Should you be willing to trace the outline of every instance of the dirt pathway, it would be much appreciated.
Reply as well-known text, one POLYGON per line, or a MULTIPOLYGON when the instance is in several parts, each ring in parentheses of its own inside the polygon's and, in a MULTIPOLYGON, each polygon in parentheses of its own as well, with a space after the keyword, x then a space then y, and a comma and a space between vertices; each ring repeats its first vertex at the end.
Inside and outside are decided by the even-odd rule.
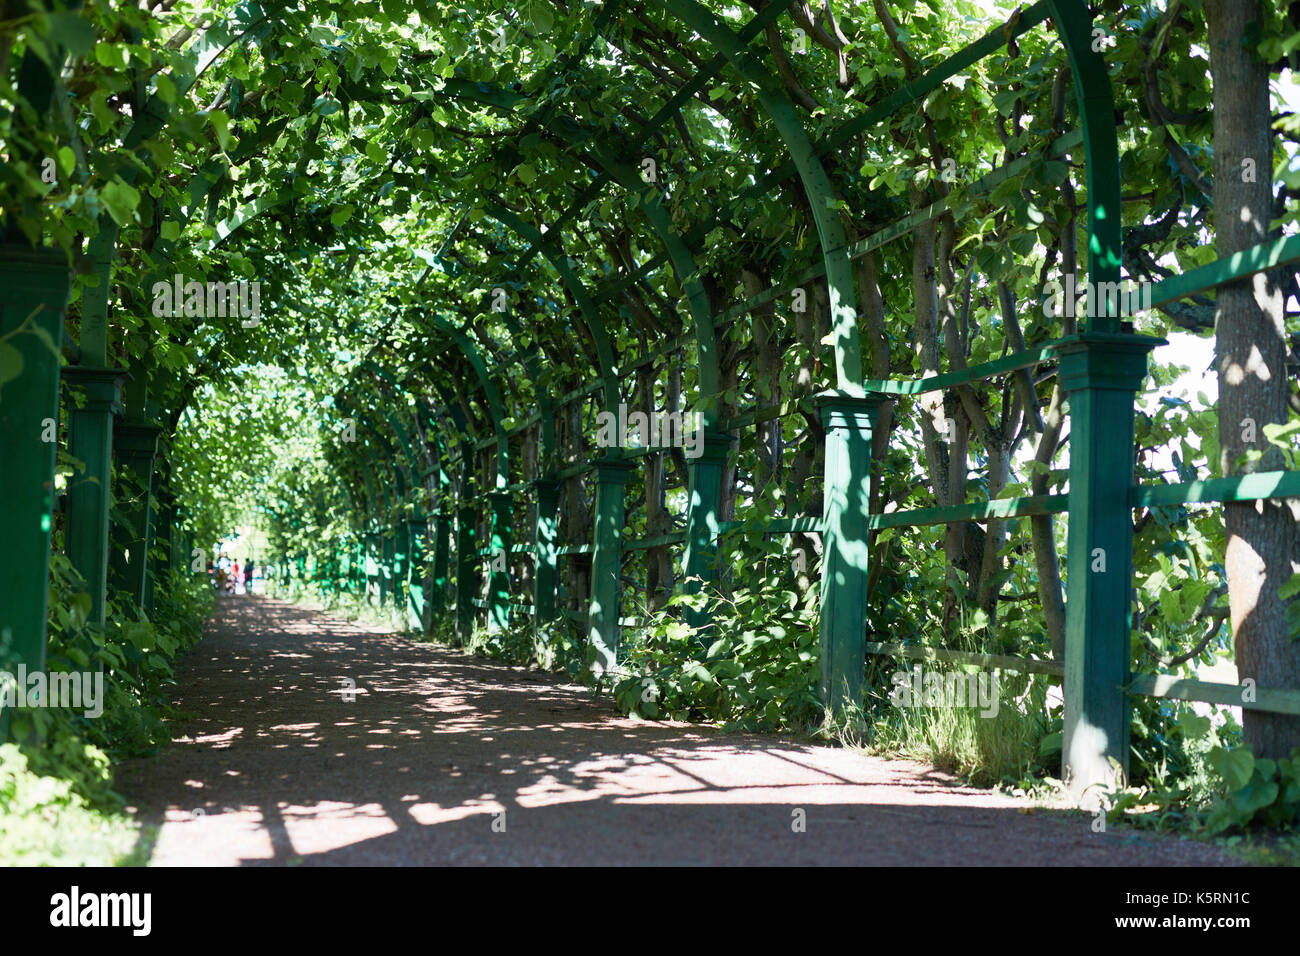
POLYGON ((144 821, 160 824, 152 862, 167 865, 719 864, 1018 865, 1219 865, 1230 860, 1212 846, 1124 831, 1094 834, 1088 817, 1027 809, 1023 802, 960 786, 927 767, 780 739, 621 719, 606 702, 554 679, 342 622, 258 595, 222 599, 207 634, 181 668, 178 705, 191 716, 174 728, 177 740, 156 759, 129 763, 118 776, 121 788, 144 821))

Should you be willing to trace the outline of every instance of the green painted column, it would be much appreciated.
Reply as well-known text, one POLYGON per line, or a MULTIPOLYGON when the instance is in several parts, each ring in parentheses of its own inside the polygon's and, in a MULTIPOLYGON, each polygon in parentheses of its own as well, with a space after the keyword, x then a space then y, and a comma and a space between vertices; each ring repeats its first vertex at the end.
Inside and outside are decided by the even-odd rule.
POLYGON ((512 522, 513 496, 506 491, 493 491, 488 494, 491 510, 490 535, 490 552, 488 556, 489 580, 489 605, 488 628, 490 634, 508 628, 510 615, 509 603, 510 599, 511 526, 512 522))
POLYGON ((554 620, 556 616, 556 593, 558 550, 558 509, 561 493, 560 481, 550 477, 534 479, 532 483, 536 498, 536 519, 534 533, 534 595, 535 621, 538 625, 554 620))
POLYGON ((618 457, 596 461, 597 481, 593 536, 593 552, 591 594, 588 617, 589 668, 598 677, 614 668, 618 660, 619 638, 620 582, 622 563, 622 547, 625 513, 625 486, 635 463, 618 457))
POLYGON ((472 633, 474 615, 473 598, 478 589, 477 564, 474 548, 476 509, 463 505, 457 511, 456 546, 456 587, 455 591, 457 638, 461 644, 467 643, 472 633))
MULTIPOLYGON (((5 459, 0 467, 0 581, 0 668, 12 670, 20 662, 31 670, 44 670, 45 662, 50 543, 54 498, 54 475, 63 316, 70 288, 71 273, 66 255, 5 245, 0 252, 0 334, 13 376, 0 385, 0 448, 5 459)), ((6 738, 7 709, 0 716, 0 742, 6 738)))
MULTIPOLYGON (((732 433, 705 432, 700 456, 688 462, 688 498, 686 536, 683 560, 683 592, 689 594, 699 593, 705 582, 715 581, 717 574, 717 547, 722 473, 733 438, 732 433)), ((708 612, 688 609, 685 615, 686 622, 694 627, 706 627, 709 622, 708 612)))
POLYGON ((424 544, 427 535, 428 523, 426 519, 409 519, 405 525, 405 538, 407 552, 403 577, 406 596, 407 623, 410 628, 423 630, 428 611, 428 598, 424 568, 424 544))
POLYGON ((1072 794, 1078 799, 1089 786, 1113 782, 1112 759, 1128 772, 1130 704, 1121 687, 1129 681, 1133 523, 1130 504, 1134 462, 1134 399, 1146 376, 1149 352, 1164 341, 1150 337, 1111 333, 1085 333, 1068 338, 1058 348, 1062 384, 1068 394, 1071 432, 1067 580, 1063 755, 1064 771, 1072 794))
POLYGON ((825 707, 832 713, 841 713, 846 705, 861 706, 863 702, 868 584, 868 517, 872 431, 884 396, 826 392, 813 397, 825 429, 825 456, 823 490, 823 546, 819 612, 820 696, 825 707))
MULTIPOLYGON (((154 425, 118 422, 114 429, 114 445, 121 467, 132 474, 138 486, 135 494, 119 503, 119 510, 125 519, 127 534, 124 550, 112 554, 112 577, 114 588, 129 595, 141 608, 145 606, 149 547, 152 539, 153 499, 155 480, 154 465, 160 428, 154 425)), ((121 488, 132 487, 122 483, 121 488)))
POLYGON ((379 544, 379 601, 380 607, 386 606, 393 595, 396 584, 396 557, 397 547, 395 530, 390 528, 381 530, 377 535, 379 544))
POLYGON ((378 532, 367 532, 365 538, 365 562, 366 596, 367 603, 371 602, 371 593, 378 593, 382 587, 380 570, 381 562, 381 547, 380 536, 378 532))
POLYGON ((68 367, 63 370, 64 381, 83 399, 73 399, 70 417, 70 453, 86 465, 86 470, 70 477, 68 482, 66 528, 66 547, 71 563, 86 581, 92 601, 90 621, 102 625, 105 620, 108 559, 113 424, 115 416, 122 412, 121 385, 126 372, 115 369, 68 367))
POLYGON ((447 600, 446 592, 449 581, 449 540, 451 533, 452 518, 449 512, 440 509, 433 514, 433 562, 431 588, 429 599, 430 610, 435 614, 446 610, 447 600))

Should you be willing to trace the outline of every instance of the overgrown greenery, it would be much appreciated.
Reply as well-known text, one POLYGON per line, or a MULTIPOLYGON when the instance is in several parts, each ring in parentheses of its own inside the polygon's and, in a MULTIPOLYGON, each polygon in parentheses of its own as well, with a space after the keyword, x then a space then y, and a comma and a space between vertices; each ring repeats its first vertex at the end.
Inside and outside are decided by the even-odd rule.
POLYGON ((164 720, 173 713, 169 700, 177 658, 199 638, 202 622, 213 607, 208 581, 184 571, 171 577, 160 591, 152 617, 116 608, 106 628, 87 623, 90 598, 66 558, 56 553, 52 562, 50 638, 47 673, 103 671, 103 715, 87 717, 85 711, 62 708, 21 708, 10 711, 11 742, 0 747, 0 865, 139 864, 139 825, 125 815, 123 801, 113 788, 112 766, 123 759, 150 756, 171 739, 164 720))

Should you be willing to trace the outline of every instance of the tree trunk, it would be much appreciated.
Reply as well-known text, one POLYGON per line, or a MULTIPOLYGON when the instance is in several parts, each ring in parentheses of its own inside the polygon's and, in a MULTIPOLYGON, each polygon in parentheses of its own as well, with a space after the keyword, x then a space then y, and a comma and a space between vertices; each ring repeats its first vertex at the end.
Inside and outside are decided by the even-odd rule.
MULTIPOLYGON (((1206 0, 1213 91, 1215 236, 1217 254, 1224 258, 1266 239, 1272 204, 1272 148, 1267 65, 1257 61, 1244 41, 1260 16, 1255 0, 1206 0), (1243 161, 1253 160, 1255 175, 1244 175, 1243 161)), ((1300 645, 1291 642, 1285 619, 1285 603, 1277 591, 1291 576, 1296 523, 1292 502, 1268 500, 1224 504, 1229 600, 1239 679, 1254 679, 1259 687, 1300 688, 1300 645)), ((1259 273, 1247 279, 1218 288, 1216 308, 1216 362, 1219 378, 1219 434, 1222 474, 1238 474, 1237 459, 1250 448, 1268 449, 1262 430, 1267 424, 1287 421, 1286 344, 1282 293, 1269 273, 1259 273)), ((1282 758, 1300 744, 1300 717, 1244 710, 1242 736, 1258 757, 1282 758)), ((1259 469, 1283 468, 1276 448, 1265 454, 1259 469)))

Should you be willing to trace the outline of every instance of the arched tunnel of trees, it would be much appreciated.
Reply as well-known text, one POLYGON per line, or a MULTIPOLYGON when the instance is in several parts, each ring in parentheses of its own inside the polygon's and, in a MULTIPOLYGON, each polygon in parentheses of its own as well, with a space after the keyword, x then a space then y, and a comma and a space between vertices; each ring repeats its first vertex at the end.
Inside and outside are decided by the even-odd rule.
POLYGON ((1292 76, 1300 50, 1300 4, 1250 0, 772 2, 540 0, 82 3, 14 0, 0 22, 0 149, 0 670, 17 675, 103 673, 105 716, 21 706, 25 685, 11 678, 0 732, 33 768, 77 765, 66 742, 133 756, 151 749, 177 661, 212 608, 214 563, 235 528, 256 528, 258 580, 277 595, 371 608, 414 635, 553 669, 607 692, 621 711, 768 731, 924 734, 899 695, 932 705, 924 674, 1003 675, 1003 721, 978 733, 1015 735, 1026 771, 1065 781, 1074 800, 1139 786, 1174 806, 1168 766, 1202 775, 1201 827, 1284 826, 1300 812, 1300 513, 1299 126, 1292 76))

